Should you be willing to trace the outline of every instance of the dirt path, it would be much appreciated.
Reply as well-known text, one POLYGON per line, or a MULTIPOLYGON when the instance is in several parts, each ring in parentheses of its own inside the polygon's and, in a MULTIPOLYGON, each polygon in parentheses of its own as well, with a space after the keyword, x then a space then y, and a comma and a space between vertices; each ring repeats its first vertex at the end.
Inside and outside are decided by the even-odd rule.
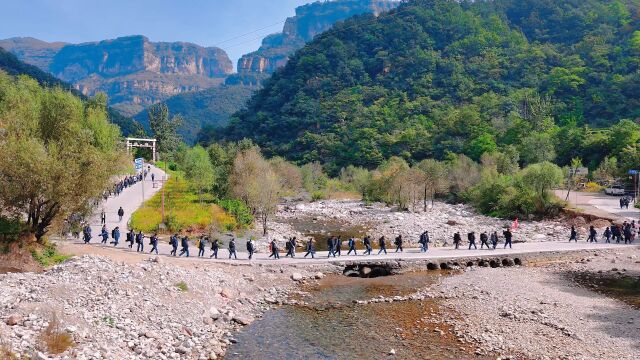
MULTIPOLYGON (((640 217, 640 209, 635 208, 632 203, 628 209, 620 209, 619 202, 620 197, 607 195, 600 193, 576 192, 571 192, 568 201, 571 207, 576 209, 584 213, 595 216, 605 218, 609 218, 620 222, 625 221, 638 220, 640 217)), ((566 190, 556 190, 555 193, 557 197, 563 200, 566 198, 566 190)))

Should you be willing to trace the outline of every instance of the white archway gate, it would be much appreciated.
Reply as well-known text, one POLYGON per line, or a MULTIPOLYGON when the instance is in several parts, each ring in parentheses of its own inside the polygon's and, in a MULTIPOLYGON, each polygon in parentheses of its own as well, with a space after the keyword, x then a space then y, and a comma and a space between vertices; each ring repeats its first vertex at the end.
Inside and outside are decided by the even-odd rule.
POLYGON ((157 139, 133 138, 126 138, 126 142, 127 152, 130 153, 132 148, 148 148, 152 149, 152 160, 154 163, 157 159, 156 150, 156 145, 157 139))

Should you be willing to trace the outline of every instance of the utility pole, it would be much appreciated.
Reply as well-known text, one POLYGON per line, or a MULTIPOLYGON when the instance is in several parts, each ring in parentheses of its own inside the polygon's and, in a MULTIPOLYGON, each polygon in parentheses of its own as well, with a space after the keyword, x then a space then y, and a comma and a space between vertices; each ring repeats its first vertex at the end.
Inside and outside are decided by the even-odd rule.
POLYGON ((145 181, 144 172, 144 162, 143 160, 142 173, 142 178, 143 178, 141 182, 142 196, 142 201, 144 202, 145 197, 144 192, 144 179, 145 181))

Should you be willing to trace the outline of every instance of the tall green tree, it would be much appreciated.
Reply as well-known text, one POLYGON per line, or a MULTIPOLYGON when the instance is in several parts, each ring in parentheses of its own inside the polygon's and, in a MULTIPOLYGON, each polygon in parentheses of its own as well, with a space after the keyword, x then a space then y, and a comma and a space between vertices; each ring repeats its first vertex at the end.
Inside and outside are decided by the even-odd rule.
POLYGON ((71 93, 60 88, 46 89, 39 86, 36 81, 26 77, 13 78, 0 71, 0 160, 0 202, 3 208, 1 215, 24 219, 26 230, 41 241, 51 225, 75 213, 87 213, 92 199, 99 196, 109 185, 111 175, 119 173, 126 167, 125 155, 118 147, 120 133, 118 127, 109 123, 104 101, 98 100, 84 103, 71 93))
POLYGON ((195 146, 187 151, 184 157, 182 167, 185 171, 185 175, 190 184, 197 190, 201 203, 202 201, 203 192, 209 189, 214 185, 215 177, 215 173, 209 155, 205 149, 200 146, 195 146))
POLYGON ((181 116, 174 116, 170 118, 168 106, 162 102, 151 106, 147 109, 149 122, 152 131, 158 143, 158 150, 161 154, 168 155, 172 154, 178 147, 182 140, 177 131, 182 122, 181 116))

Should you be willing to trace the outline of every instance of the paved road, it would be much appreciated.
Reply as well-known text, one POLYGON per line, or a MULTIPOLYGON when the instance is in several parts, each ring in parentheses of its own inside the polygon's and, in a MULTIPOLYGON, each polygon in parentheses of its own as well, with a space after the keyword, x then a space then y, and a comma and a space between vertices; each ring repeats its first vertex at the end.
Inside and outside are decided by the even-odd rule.
MULTIPOLYGON (((636 220, 640 219, 640 209, 636 208, 631 204, 628 209, 620 209, 619 202, 620 197, 606 195, 602 193, 576 192, 571 192, 569 199, 570 206, 580 210, 588 214, 602 217, 615 219, 621 221, 636 220)), ((563 200, 566 198, 566 190, 556 190, 554 194, 563 200)))
POLYGON ((100 213, 103 208, 106 213, 106 226, 110 234, 111 230, 117 226, 120 227, 121 235, 121 242, 125 237, 126 229, 131 217, 132 213, 140 207, 144 201, 149 199, 161 189, 163 176, 166 175, 164 171, 156 167, 152 166, 150 172, 145 180, 127 188, 119 195, 110 197, 99 205, 94 215, 90 218, 90 222, 92 230, 93 242, 99 242, 98 237, 102 227, 100 223, 100 213), (122 221, 119 221, 117 213, 121 206, 125 212, 122 221), (151 173, 155 173, 155 186, 151 180, 151 173))
MULTIPOLYGON (((388 249, 388 254, 376 255, 379 249, 374 249, 372 256, 362 256, 362 251, 358 250, 358 256, 346 256, 347 250, 342 251, 343 256, 327 258, 327 251, 317 252, 314 259, 302 257, 306 253, 299 248, 294 259, 284 257, 285 251, 280 252, 281 259, 277 261, 268 258, 268 253, 256 253, 251 263, 274 264, 289 264, 318 263, 340 261, 353 261, 358 260, 365 261, 388 260, 398 259, 409 260, 456 258, 484 256, 497 256, 552 252, 567 252, 581 250, 618 249, 623 252, 632 246, 637 247, 638 245, 607 244, 601 243, 590 244, 583 241, 576 243, 569 243, 564 241, 529 243, 517 243, 513 245, 513 249, 504 249, 500 243, 497 250, 468 250, 464 248, 456 250, 451 247, 439 248, 432 248, 426 253, 422 253, 416 248, 409 248, 401 253, 395 253, 393 249, 388 249)), ((145 252, 136 253, 135 248, 129 249, 127 243, 121 242, 118 248, 97 244, 85 245, 80 242, 65 245, 65 250, 79 255, 84 254, 98 254, 108 256, 120 260, 138 261, 155 255, 149 254, 151 247, 145 239, 145 252)), ((219 250, 218 260, 210 259, 211 251, 207 247, 205 257, 197 258, 198 250, 192 243, 190 247, 190 257, 172 257, 168 256, 171 249, 166 238, 162 238, 159 247, 160 257, 168 261, 182 263, 190 262, 195 263, 238 263, 249 264, 247 253, 244 251, 245 243, 238 243, 238 260, 228 260, 229 253, 226 248, 219 250)))

